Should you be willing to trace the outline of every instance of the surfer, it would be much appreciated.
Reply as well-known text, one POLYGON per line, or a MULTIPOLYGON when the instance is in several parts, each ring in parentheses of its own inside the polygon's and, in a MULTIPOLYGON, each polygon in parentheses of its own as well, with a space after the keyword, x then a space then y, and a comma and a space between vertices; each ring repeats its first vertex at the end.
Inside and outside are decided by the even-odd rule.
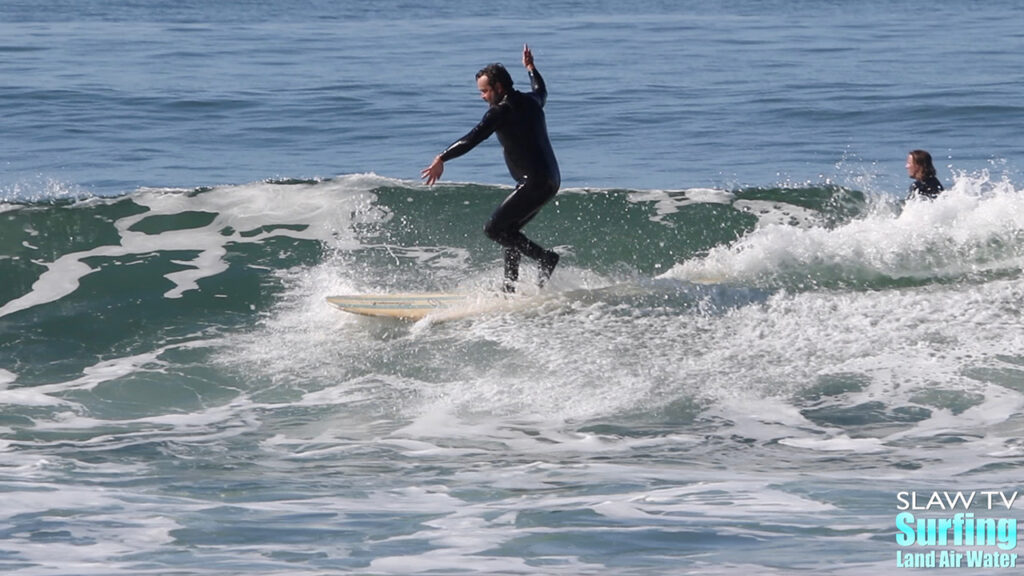
POLYGON ((936 174, 931 155, 925 150, 916 149, 910 152, 907 157, 906 168, 909 176, 914 180, 909 188, 907 199, 915 197, 925 197, 931 199, 936 198, 944 189, 936 174))
POLYGON ((520 256, 525 255, 539 263, 538 285, 543 286, 558 263, 559 255, 528 239, 521 230, 558 191, 560 184, 559 168, 548 137, 543 109, 547 95, 545 83, 536 68, 530 48, 524 44, 522 60, 531 81, 532 92, 524 93, 514 89, 512 77, 502 64, 489 64, 476 74, 477 86, 483 99, 490 105, 479 123, 464 136, 447 147, 421 174, 429 187, 442 177, 445 162, 460 157, 496 132, 503 149, 506 166, 517 184, 512 193, 497 207, 484 227, 485 234, 504 248, 504 291, 514 293, 519 274, 520 256))

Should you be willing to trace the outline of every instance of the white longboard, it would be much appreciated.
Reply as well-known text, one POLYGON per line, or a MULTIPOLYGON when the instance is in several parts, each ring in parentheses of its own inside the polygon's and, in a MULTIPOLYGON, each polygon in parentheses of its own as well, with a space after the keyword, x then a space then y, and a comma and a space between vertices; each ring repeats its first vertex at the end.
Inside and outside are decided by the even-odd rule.
MULTIPOLYGON (((632 283, 626 283, 590 289, 586 288, 557 292, 543 292, 533 294, 485 292, 447 293, 441 292, 423 293, 365 294, 333 295, 326 298, 329 303, 348 313, 381 318, 392 318, 415 321, 428 317, 437 320, 449 320, 485 314, 502 313, 543 306, 547 302, 590 301, 596 298, 614 301, 619 298, 665 293, 663 289, 659 291, 656 286, 632 283)), ((669 285, 669 294, 680 291, 689 292, 686 286, 694 287, 704 285, 712 289, 721 283, 720 279, 710 277, 702 280, 692 280, 669 285)))
POLYGON ((345 312, 367 316, 411 320, 419 320, 429 315, 441 319, 448 319, 513 308, 520 299, 498 294, 445 293, 398 293, 394 294, 362 294, 329 296, 326 301, 345 312))

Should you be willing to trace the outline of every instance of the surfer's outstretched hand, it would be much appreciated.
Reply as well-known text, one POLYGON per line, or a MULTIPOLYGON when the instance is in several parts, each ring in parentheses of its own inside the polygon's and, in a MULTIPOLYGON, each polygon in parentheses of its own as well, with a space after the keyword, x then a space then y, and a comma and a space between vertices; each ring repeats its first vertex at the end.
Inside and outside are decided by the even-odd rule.
POLYGON ((429 186, 432 185, 441 178, 444 170, 444 163, 440 156, 437 156, 429 166, 421 171, 421 178, 425 179, 425 184, 429 186))

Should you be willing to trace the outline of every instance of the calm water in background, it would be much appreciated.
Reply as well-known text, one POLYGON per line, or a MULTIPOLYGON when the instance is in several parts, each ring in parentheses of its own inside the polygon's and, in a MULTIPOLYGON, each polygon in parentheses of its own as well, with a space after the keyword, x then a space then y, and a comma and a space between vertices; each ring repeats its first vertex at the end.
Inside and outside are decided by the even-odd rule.
MULTIPOLYGON (((1015 490, 1024 460, 1024 333, 1019 305, 1024 292, 1023 104, 1024 7, 1014 2, 864 2, 555 2, 537 5, 507 2, 4 2, 0 11, 0 453, 0 569, 11 574, 236 574, 410 573, 574 574, 879 574, 896 569, 895 517, 898 491, 1015 490), (500 254, 479 229, 510 183, 495 140, 447 166, 444 184, 427 190, 417 183, 419 170, 485 112, 472 78, 481 65, 500 59, 523 85, 522 43, 529 42, 549 86, 548 123, 567 190, 531 224, 530 234, 565 255, 549 292, 527 311, 416 325, 356 319, 326 308, 324 296, 341 292, 491 289, 500 275, 500 254), (950 192, 937 202, 903 205, 906 151, 929 148, 950 192)), ((978 517, 1022 516, 977 508, 978 517)))
MULTIPOLYGON (((202 2, 11 2, 2 6, 2 95, 5 107, 2 189, 7 197, 34 193, 39 179, 104 195, 124 193, 145 186, 201 186, 367 172, 413 180, 424 163, 478 120, 485 106, 476 93, 472 75, 486 62, 501 60, 525 83, 519 61, 522 42, 531 43, 551 91, 549 122, 567 185, 642 189, 725 185, 760 186, 862 177, 878 192, 903 192, 905 151, 919 146, 932 150, 947 181, 951 169, 974 171, 995 162, 1015 175, 1020 171, 1019 54, 1024 47, 1016 2, 933 3, 924 11, 912 3, 780 2, 624 4, 557 2, 542 5, 384 2, 366 6, 347 2, 233 2, 212 7, 202 2)), ((452 166, 451 179, 505 183, 507 178, 493 143, 491 152, 477 153, 452 166)))

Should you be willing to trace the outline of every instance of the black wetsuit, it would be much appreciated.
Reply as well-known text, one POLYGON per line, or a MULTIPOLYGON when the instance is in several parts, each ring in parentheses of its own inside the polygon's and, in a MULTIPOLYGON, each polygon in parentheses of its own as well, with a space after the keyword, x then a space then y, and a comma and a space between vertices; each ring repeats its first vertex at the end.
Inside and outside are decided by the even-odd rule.
POLYGON ((914 180, 909 189, 907 198, 908 200, 916 196, 920 196, 932 199, 936 198, 945 189, 936 176, 931 176, 921 180, 914 180))
POLYGON ((546 86, 540 74, 535 69, 529 72, 533 92, 524 93, 511 89, 498 104, 490 107, 478 124, 464 136, 449 146, 441 155, 442 162, 464 155, 495 132, 503 147, 505 160, 510 173, 517 183, 516 188, 493 213, 484 228, 485 235, 505 247, 505 266, 506 290, 513 290, 518 276, 520 253, 541 263, 541 283, 558 262, 558 255, 530 240, 520 231, 558 191, 560 184, 559 168, 548 137, 543 109, 547 95, 546 86))

